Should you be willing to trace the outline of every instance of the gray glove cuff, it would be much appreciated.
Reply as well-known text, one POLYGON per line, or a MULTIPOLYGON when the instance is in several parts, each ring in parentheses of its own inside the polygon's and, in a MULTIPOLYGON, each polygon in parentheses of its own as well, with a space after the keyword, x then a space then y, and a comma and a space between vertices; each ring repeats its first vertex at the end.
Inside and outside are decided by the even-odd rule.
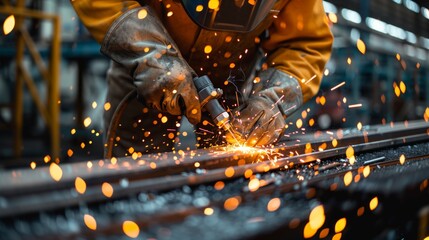
POLYGON ((190 68, 186 61, 182 57, 178 48, 165 28, 162 23, 151 8, 148 6, 129 10, 121 15, 112 25, 106 35, 101 45, 101 52, 115 61, 130 69, 135 76, 135 71, 140 72, 147 64, 151 67, 158 67, 151 65, 155 64, 150 59, 160 58, 161 55, 176 57, 181 60, 181 64, 185 66, 191 75, 195 75, 194 71, 190 68))
POLYGON ((127 11, 120 16, 111 26, 102 43, 101 51, 106 55, 127 69, 132 77, 133 84, 136 86, 138 99, 144 103, 148 107, 174 115, 179 115, 183 114, 194 124, 200 122, 201 112, 197 92, 193 82, 193 78, 194 72, 183 58, 180 53, 176 45, 161 22, 150 7, 142 7, 127 11))
POLYGON ((297 79, 275 68, 269 68, 259 73, 260 82, 256 83, 253 87, 252 96, 257 96, 266 98, 271 100, 272 103, 275 104, 284 117, 287 117, 300 107, 303 103, 302 90, 299 83, 297 79))

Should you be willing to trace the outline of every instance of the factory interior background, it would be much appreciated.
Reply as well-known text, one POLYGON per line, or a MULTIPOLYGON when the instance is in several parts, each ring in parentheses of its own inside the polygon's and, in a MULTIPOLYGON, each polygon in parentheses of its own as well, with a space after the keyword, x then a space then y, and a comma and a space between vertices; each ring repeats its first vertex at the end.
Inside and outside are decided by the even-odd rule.
MULTIPOLYGON (((38 13, 25 16, 21 26, 17 29, 18 16, 7 10, 8 1, 0 1, 0 23, 2 27, 0 45, 0 167, 25 167, 43 164, 54 155, 59 155, 59 161, 69 162, 103 158, 103 137, 102 116, 106 91, 106 72, 110 61, 100 53, 99 46, 91 37, 78 18, 68 0, 35 0, 24 2, 25 8, 38 13), (24 33, 21 42, 16 39, 18 30, 24 33), (58 118, 59 126, 52 126, 50 119, 58 118), (20 74, 21 81, 17 81, 17 68, 23 69, 20 74)), ((369 125, 425 119, 429 119, 429 23, 429 2, 406 0, 356 0, 346 1, 332 0, 323 2, 335 39, 331 58, 326 67, 320 91, 314 98, 288 119, 290 130, 305 128, 310 131, 344 128, 364 128, 369 125)), ((185 138, 182 134, 182 148, 192 147, 192 127, 183 122, 183 132, 189 133, 185 138)))

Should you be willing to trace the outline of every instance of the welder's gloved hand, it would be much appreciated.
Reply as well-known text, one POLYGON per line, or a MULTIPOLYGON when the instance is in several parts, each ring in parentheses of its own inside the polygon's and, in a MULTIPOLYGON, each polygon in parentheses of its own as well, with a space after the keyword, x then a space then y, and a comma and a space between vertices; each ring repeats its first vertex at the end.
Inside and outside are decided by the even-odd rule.
POLYGON ((259 73, 258 82, 254 83, 251 94, 245 104, 233 111, 233 118, 231 122, 233 135, 227 132, 226 139, 228 142, 233 144, 237 143, 249 146, 261 146, 274 143, 279 139, 285 128, 285 118, 303 104, 301 88, 297 80, 283 72, 274 68, 269 68, 259 73))
POLYGON ((175 115, 179 115, 183 114, 188 118, 191 123, 195 124, 199 122, 201 117, 201 110, 197 91, 193 83, 194 72, 180 54, 178 48, 158 18, 150 7, 143 7, 130 10, 122 14, 111 26, 102 43, 101 51, 110 58, 128 68, 134 79, 139 98, 149 107, 175 115))

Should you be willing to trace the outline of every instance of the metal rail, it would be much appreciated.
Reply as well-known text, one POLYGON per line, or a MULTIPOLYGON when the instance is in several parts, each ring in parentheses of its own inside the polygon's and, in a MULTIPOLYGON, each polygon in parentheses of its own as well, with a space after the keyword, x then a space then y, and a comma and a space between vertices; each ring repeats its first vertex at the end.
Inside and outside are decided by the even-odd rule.
MULTIPOLYGON (((232 197, 240 198, 240 202, 241 204, 250 200, 254 200, 264 196, 268 196, 275 193, 282 194, 294 192, 298 190, 297 186, 301 185, 302 181, 297 180, 292 182, 287 182, 277 185, 269 184, 260 188, 256 191, 246 191, 227 196, 220 200, 214 201, 207 205, 199 207, 193 206, 189 206, 172 211, 168 210, 160 212, 155 215, 149 215, 145 214, 135 216, 134 220, 140 227, 144 228, 156 224, 164 224, 168 223, 181 222, 189 216, 198 214, 203 216, 205 208, 222 208, 226 200, 232 197)), ((86 229, 78 233, 78 235, 73 234, 62 236, 66 239, 72 239, 78 236, 95 236, 100 233, 105 234, 109 234, 120 233, 122 221, 115 221, 106 225, 99 225, 96 232, 86 229)), ((338 178, 342 179, 346 173, 362 174, 362 170, 365 166, 357 166, 350 169, 342 170, 324 175, 323 176, 317 175, 307 180, 306 185, 308 187, 312 187, 319 183, 332 179, 338 178)), ((400 164, 399 159, 390 159, 384 161, 381 163, 377 162, 366 165, 371 171, 377 168, 391 166, 400 164)), ((420 155, 407 158, 408 162, 414 161, 427 160, 429 159, 429 155, 420 155)))
MULTIPOLYGON (((5 207, 0 207, 0 217, 10 216, 39 211, 71 206, 84 202, 88 203, 118 198, 145 191, 162 191, 179 187, 185 185, 191 185, 204 184, 216 181, 239 177, 243 176, 246 170, 250 170, 254 173, 266 172, 310 163, 318 159, 322 160, 330 158, 343 156, 349 146, 353 147, 355 153, 363 152, 387 147, 428 140, 427 129, 427 124, 413 124, 418 127, 410 128, 406 131, 398 130, 403 136, 391 139, 348 145, 311 153, 292 156, 279 157, 274 161, 253 162, 256 156, 247 153, 239 156, 229 153, 224 153, 220 159, 211 159, 220 153, 203 155, 190 160, 186 158, 181 162, 188 166, 183 168, 176 166, 181 170, 191 172, 185 175, 179 174, 172 174, 168 172, 171 162, 165 161, 163 165, 154 169, 140 166, 140 169, 131 168, 119 172, 113 171, 108 174, 104 172, 96 172, 108 178, 103 180, 110 182, 114 190, 113 195, 109 198, 103 195, 97 181, 91 182, 82 196, 73 190, 74 185, 70 186, 66 184, 62 185, 58 183, 50 184, 51 190, 58 184, 57 191, 39 191, 23 195, 21 191, 26 190, 32 186, 31 184, 14 184, 19 190, 13 191, 3 185, 1 195, 5 197, 8 203, 5 207), (200 173, 194 173, 195 167, 191 168, 195 162, 204 163, 208 168, 200 173), (116 180, 126 177, 123 173, 128 173, 127 185, 125 187, 116 180), (237 166, 236 162, 241 158, 246 158, 249 163, 237 166), (229 166, 230 171, 235 174, 225 174, 225 165, 229 166), (151 178, 145 176, 137 179, 138 174, 148 173, 151 178), (406 133, 415 133, 416 131, 422 133, 409 135, 406 133), (119 173, 120 178, 114 174, 119 173), (150 175, 153 170, 155 174, 150 175)), ((382 131, 384 136, 395 136, 399 133, 382 131)), ((284 152, 291 150, 287 148, 278 148, 284 152)), ((377 139, 376 135, 366 135, 373 138, 377 139)), ((350 141, 356 141, 356 138, 349 138, 350 141)), ((167 154, 162 156, 172 156, 167 154)), ((66 171, 71 170, 62 168, 66 171)))
MULTIPOLYGON (((184 152, 171 152, 159 154, 145 155, 136 159, 129 157, 117 159, 117 163, 112 163, 112 159, 95 160, 90 162, 91 168, 88 167, 88 162, 83 162, 67 164, 61 164, 62 177, 59 182, 53 181, 50 175, 50 170, 48 166, 38 168, 34 170, 30 169, 13 170, 0 172, 0 196, 10 196, 73 188, 76 177, 84 179, 87 185, 96 185, 105 182, 116 183, 125 178, 131 181, 155 178, 180 174, 184 172, 194 172, 198 170, 207 170, 255 163, 263 152, 266 156, 266 152, 255 149, 250 151, 243 151, 239 149, 225 149, 221 147, 216 149, 202 149, 184 152), (198 161, 199 167, 194 166, 198 161)), ((287 142, 283 142, 269 151, 283 158, 290 163, 297 164, 306 163, 317 160, 314 154, 325 154, 329 150, 334 151, 341 148, 359 144, 360 148, 365 149, 365 143, 372 143, 382 140, 386 140, 421 134, 421 140, 429 139, 429 135, 423 135, 428 132, 429 124, 424 121, 417 121, 404 124, 396 124, 392 126, 380 125, 369 127, 361 131, 354 132, 347 130, 337 131, 333 134, 324 132, 311 133, 294 138, 289 138, 287 142), (319 146, 324 144, 329 147, 320 153, 303 154, 307 151, 318 151, 319 146), (338 139, 336 147, 332 146, 332 139, 338 139), (288 157, 292 153, 294 157, 288 157)), ((266 161, 265 164, 272 164, 272 161, 266 161)))

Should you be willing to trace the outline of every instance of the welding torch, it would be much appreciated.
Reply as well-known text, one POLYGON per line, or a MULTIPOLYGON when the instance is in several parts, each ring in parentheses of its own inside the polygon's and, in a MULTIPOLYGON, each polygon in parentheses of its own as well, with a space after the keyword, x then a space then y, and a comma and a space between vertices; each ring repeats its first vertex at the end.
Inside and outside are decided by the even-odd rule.
MULTIPOLYGON (((212 118, 215 124, 226 131, 229 131, 232 135, 235 139, 235 137, 231 130, 231 126, 229 122, 229 115, 226 111, 220 104, 218 99, 222 96, 223 92, 220 88, 215 88, 212 83, 208 76, 205 75, 200 77, 195 77, 193 80, 199 95, 200 103, 201 107, 208 111, 212 118)), ((109 159, 112 155, 112 151, 113 141, 115 138, 115 131, 112 131, 112 126, 116 126, 119 125, 120 117, 127 106, 129 102, 137 97, 137 90, 135 89, 128 94, 120 103, 114 113, 110 124, 107 131, 108 146, 105 151, 105 157, 109 159)))
POLYGON ((222 95, 223 91, 219 88, 215 88, 207 75, 202 75, 204 76, 194 78, 194 84, 197 90, 200 101, 201 107, 205 109, 210 115, 214 122, 218 127, 231 132, 231 126, 229 122, 230 118, 229 114, 226 111, 220 104, 218 100, 222 95))

